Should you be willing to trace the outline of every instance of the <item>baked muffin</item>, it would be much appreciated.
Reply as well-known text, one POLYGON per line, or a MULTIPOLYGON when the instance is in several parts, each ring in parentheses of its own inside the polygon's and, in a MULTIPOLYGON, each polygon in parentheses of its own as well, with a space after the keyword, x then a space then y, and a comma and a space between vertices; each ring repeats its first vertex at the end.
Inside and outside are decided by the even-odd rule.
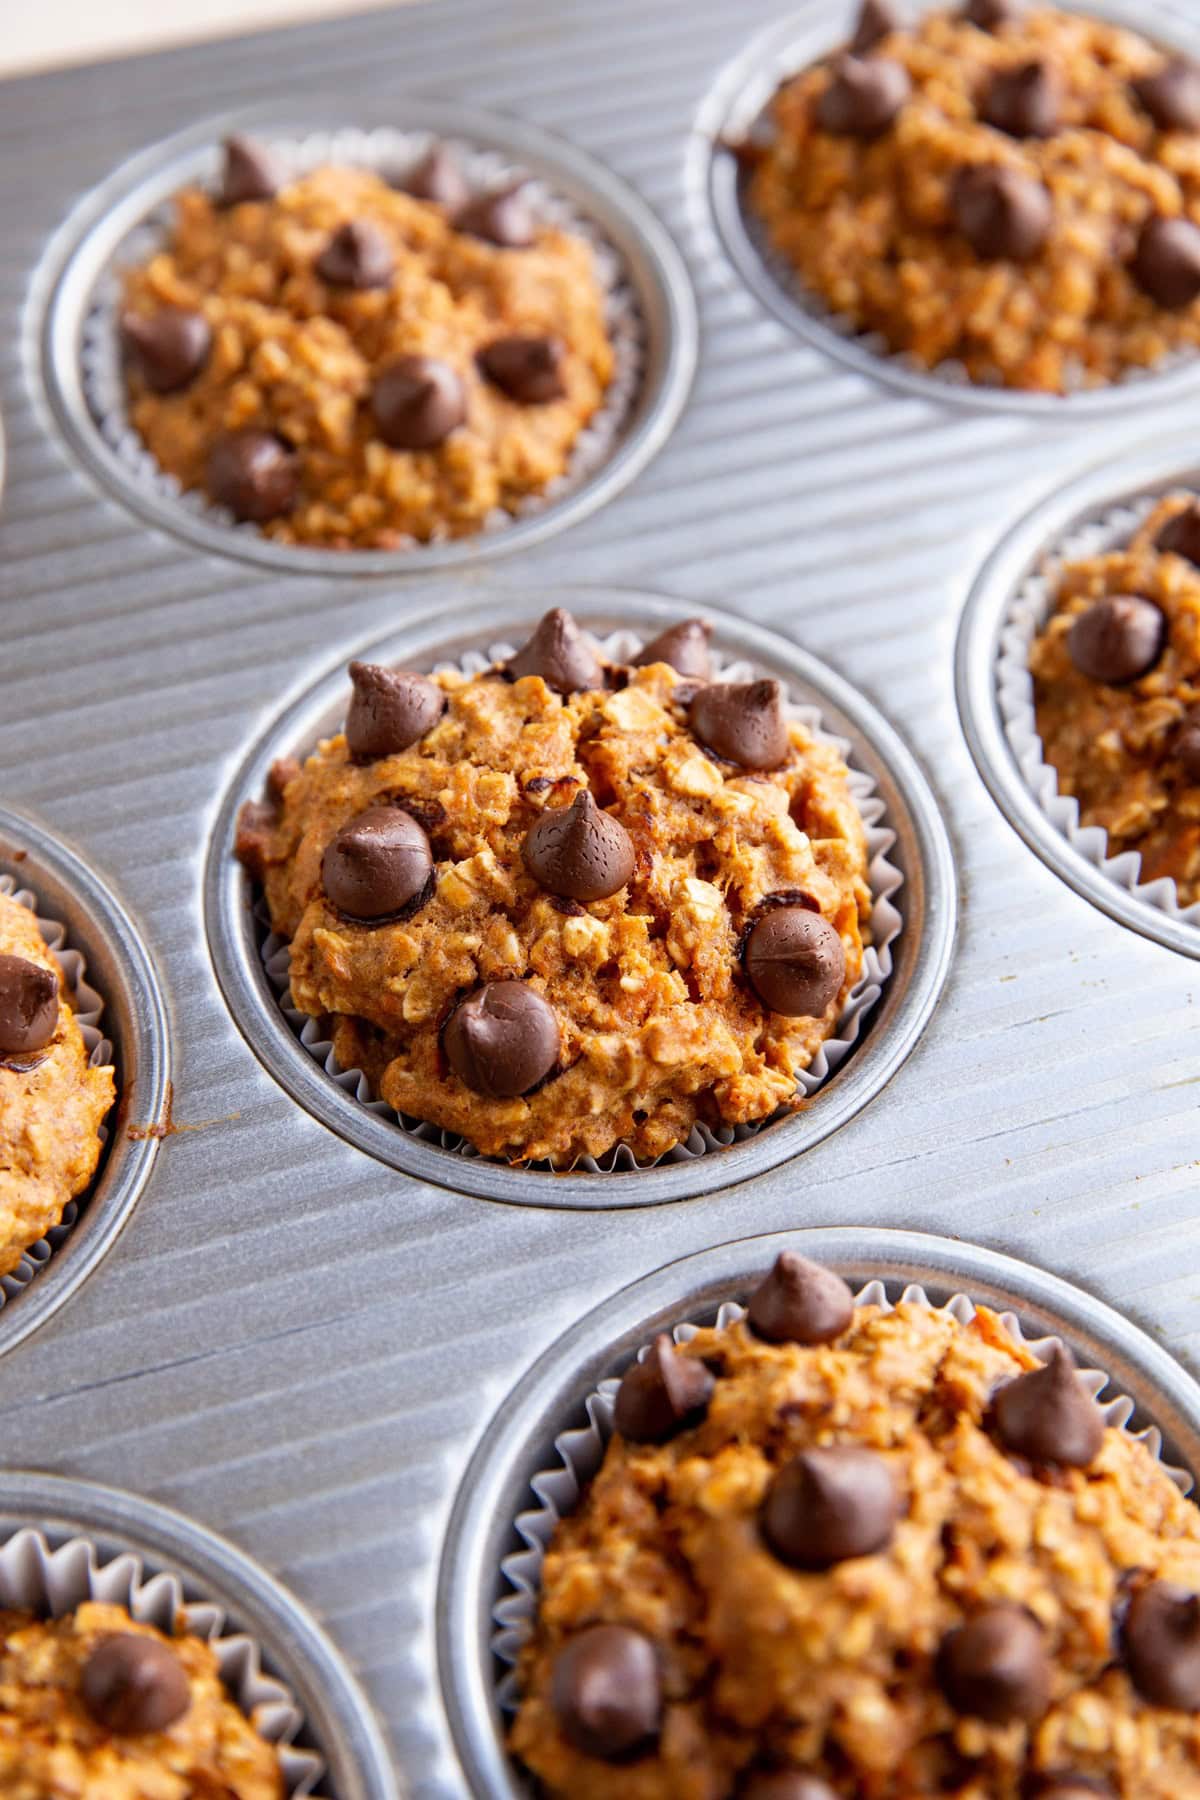
POLYGON ((702 1121, 712 1126, 762 1120, 795 1101, 797 1078, 832 1032, 861 970, 870 909, 865 834, 840 755, 786 715, 779 682, 710 683, 706 625, 690 620, 647 646, 635 668, 608 668, 568 613, 551 611, 505 669, 426 676, 354 663, 347 725, 304 762, 275 768, 272 797, 243 811, 238 850, 265 890, 273 931, 290 942, 292 1000, 330 1032, 341 1066, 365 1069, 376 1092, 398 1111, 458 1133, 487 1155, 565 1165, 627 1143, 640 1158, 660 1156, 702 1121))
POLYGON ((921 1304, 853 1307, 846 1286, 827 1271, 786 1253, 752 1298, 748 1319, 676 1346, 665 1336, 622 1379, 604 1463, 547 1548, 535 1626, 518 1666, 520 1701, 510 1743, 547 1795, 577 1800, 913 1800, 946 1795, 962 1800, 1179 1800, 1200 1791, 1200 1515, 1142 1443, 1106 1421, 1063 1348, 1042 1366, 986 1307, 969 1324, 921 1304))
POLYGON ((42 1621, 26 1613, 0 1611, 0 1794, 15 1800, 281 1800, 285 1790, 278 1754, 225 1692, 213 1648, 199 1637, 183 1635, 169 1639, 116 1605, 86 1603, 61 1618, 42 1621))
POLYGON ((131 421, 164 471, 284 544, 371 549, 476 533, 498 509, 514 510, 565 472, 577 438, 604 398, 613 370, 604 292, 586 241, 537 221, 518 189, 472 195, 444 151, 408 173, 409 192, 364 169, 328 166, 286 181, 262 147, 236 138, 227 147, 223 189, 217 196, 195 186, 178 194, 170 240, 147 262, 124 274, 122 326, 131 421))
POLYGON ((1030 650, 1037 721, 1045 758, 1057 770, 1059 791, 1078 800, 1080 823, 1107 831, 1109 854, 1138 851, 1143 881, 1172 878, 1182 906, 1200 901, 1200 501, 1180 492, 1159 503, 1125 548, 1068 562, 1055 573, 1055 609, 1030 650))
POLYGON ((960 363, 974 382, 1051 393, 1105 384, 1200 344, 1200 69, 1118 25, 1018 0, 975 0, 913 18, 897 0, 866 0, 854 40, 844 53, 802 72, 779 90, 770 112, 770 140, 753 160, 745 194, 772 247, 831 312, 927 369, 960 363))
POLYGON ((114 1071, 110 1066, 92 1067, 59 964, 44 943, 32 912, 0 893, 0 1276, 12 1272, 25 1251, 60 1221, 68 1202, 84 1190, 94 1175, 102 1146, 100 1127, 115 1098, 114 1071))

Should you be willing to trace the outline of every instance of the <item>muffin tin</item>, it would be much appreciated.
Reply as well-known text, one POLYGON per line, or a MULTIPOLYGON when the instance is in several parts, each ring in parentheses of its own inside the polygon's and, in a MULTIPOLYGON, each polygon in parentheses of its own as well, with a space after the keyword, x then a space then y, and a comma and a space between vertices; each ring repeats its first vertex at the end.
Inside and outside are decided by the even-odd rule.
MULTIPOLYGON (((361 1674, 401 1780, 424 1800, 499 1793, 465 1770, 466 1732, 495 1735, 485 1693, 472 1688, 484 1621, 455 1611, 438 1631, 438 1573, 449 1541, 470 1575, 487 1545, 446 1528, 475 1450, 492 1442, 512 1457, 500 1403, 551 1368, 574 1397, 583 1361, 560 1364, 562 1335, 654 1269, 756 1234, 858 1225, 874 1247, 856 1265, 988 1296, 974 1242, 1069 1277, 1083 1293, 1063 1322, 1084 1352, 1116 1306, 1162 1347, 1145 1366, 1147 1406, 1185 1462, 1199 1422, 1168 1350, 1194 1366, 1200 1345, 1194 1307, 1200 1041, 1188 940, 1157 941, 1081 897, 1013 833, 971 759, 954 686, 960 607, 1002 535, 1103 455, 1103 505, 1128 484, 1188 475, 1192 446, 1151 475, 1126 450, 1132 428, 1158 446, 1178 429, 1183 375, 1136 383, 1113 412, 1087 398, 1033 417, 1015 405, 967 406, 798 334, 762 308, 716 237, 708 195, 714 90, 777 14, 770 1, 672 0, 559 9, 552 32, 479 0, 440 1, 8 84, 0 206, 9 252, 0 281, 0 405, 8 435, 7 487, 0 502, 0 798, 24 830, 75 848, 65 889, 118 891, 163 994, 124 1122, 175 1127, 161 1139, 114 1140, 93 1207, 122 1159, 150 1171, 131 1223, 52 1323, 0 1363, 8 1463, 120 1485, 212 1524, 287 1583, 361 1674), (950 844, 961 924, 942 1000, 901 1068, 804 1155, 755 1171, 731 1156, 721 1189, 657 1207, 541 1204, 549 1176, 512 1174, 506 1206, 369 1154, 306 1095, 255 994, 229 1002, 227 960, 252 968, 242 879, 224 857, 231 814, 280 723, 335 703, 346 658, 367 643, 441 641, 460 615, 485 620, 489 637, 588 584, 622 617, 661 592, 678 612, 715 606, 826 691, 886 758, 896 730, 932 792, 950 844), (561 179, 579 156, 601 192, 643 197, 622 226, 629 261, 686 268, 655 290, 673 403, 644 424, 658 451, 623 489, 608 481, 551 533, 555 509, 467 551, 453 571, 407 554, 382 581, 342 554, 298 568, 174 528, 102 474, 61 395, 88 284, 69 252, 102 257, 163 174, 156 146, 184 124, 183 156, 212 141, 223 106, 244 122, 278 119, 281 93, 304 115, 445 131, 483 96, 527 164, 549 135, 561 179), (943 1234, 939 1264, 895 1246, 896 1229, 943 1234), (688 293, 697 299, 703 354, 685 406, 689 340, 688 293)), ((863 1043, 810 1111, 814 1134, 851 1082, 908 1034, 880 1008, 863 1043)), ((962 636, 958 668, 987 710, 994 632, 962 636)), ((801 21, 815 44, 848 27, 853 9, 810 0, 801 21)), ((604 1315, 603 1350, 681 1295, 677 1281, 621 1323, 604 1315)), ((84 947, 118 1017, 121 986, 98 933, 84 947)), ((56 1281, 58 1257, 0 1317, 0 1335, 56 1281)), ((1019 1290, 1034 1325, 1059 1304, 1049 1275, 1019 1290)), ((1172 39, 1187 17, 1157 5, 1138 21, 1172 39)), ((713 1269, 724 1288, 767 1253, 761 1250, 713 1269)), ((1117 1345, 1100 1363, 1140 1399, 1117 1345)), ((939 977, 939 937, 913 982, 939 977)), ((541 1416, 541 1453, 558 1425, 553 1405, 541 1416)))

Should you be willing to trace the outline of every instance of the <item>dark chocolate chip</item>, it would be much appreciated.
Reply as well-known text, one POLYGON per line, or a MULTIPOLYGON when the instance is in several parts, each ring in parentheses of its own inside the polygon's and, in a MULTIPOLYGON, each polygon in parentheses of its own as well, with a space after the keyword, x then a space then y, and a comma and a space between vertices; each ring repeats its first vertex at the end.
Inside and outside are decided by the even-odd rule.
POLYGON ((937 1658, 937 1679, 947 1699, 957 1712, 998 1725, 1020 1720, 1032 1723, 1044 1715, 1050 1700, 1051 1677, 1043 1633, 1031 1615, 1019 1605, 999 1602, 944 1637, 937 1658))
POLYGON ((784 691, 780 682, 768 679, 745 683, 715 683, 698 691, 689 705, 689 723, 696 737, 719 756, 751 769, 774 769, 786 760, 791 746, 784 709, 784 691))
POLYGON ((426 676, 353 660, 348 667, 354 690, 346 716, 345 733, 352 760, 361 763, 402 752, 423 737, 437 722, 446 707, 446 696, 438 685, 426 676))
POLYGON ((850 1288, 836 1273, 791 1251, 784 1251, 748 1301, 748 1322, 757 1335, 773 1343, 793 1342, 809 1346, 833 1341, 848 1327, 853 1313, 853 1301, 850 1288))
POLYGON ((592 1626, 572 1636, 554 1658, 550 1701, 560 1729, 569 1742, 585 1755, 609 1761, 626 1759, 648 1749, 659 1734, 662 1711, 662 1691, 656 1651, 648 1638, 632 1628, 613 1624, 592 1626))
POLYGON ((466 391, 459 375, 449 364, 426 355, 403 355, 387 363, 375 377, 371 395, 372 412, 379 434, 390 447, 408 450, 428 450, 441 444, 467 417, 466 391))
POLYGON ((168 306, 149 316, 127 313, 121 320, 121 332, 123 344, 146 384, 153 392, 165 394, 184 388, 199 374, 211 353, 212 331, 204 314, 194 309, 168 306))
POLYGON ((1135 1689, 1150 1704, 1190 1713, 1200 1711, 1200 1595, 1166 1581, 1154 1581, 1139 1589, 1129 1603, 1122 1632, 1123 1659, 1135 1689))
POLYGON ((640 667, 665 662, 683 677, 704 681, 710 680, 712 669, 709 644, 712 632, 712 624, 699 618, 691 618, 669 627, 648 642, 633 662, 640 667))
POLYGON ((715 1388, 715 1379, 702 1362, 679 1351, 665 1332, 658 1336, 644 1358, 630 1366, 622 1378, 615 1401, 614 1424, 626 1439, 638 1443, 662 1443, 703 1419, 715 1388))
POLYGON ((369 221, 349 220, 335 230, 315 261, 316 274, 329 285, 361 290, 388 287, 394 274, 395 261, 391 245, 383 232, 369 221))
POLYGON ((227 139, 224 146, 224 162, 221 198, 224 205, 233 205, 248 201, 265 201, 273 197, 282 183, 282 175, 275 158, 265 146, 246 136, 236 134, 227 139))
POLYGON ((1135 79, 1131 84, 1135 95, 1157 126, 1164 131, 1200 131, 1200 65, 1188 58, 1178 57, 1165 62, 1156 72, 1135 79))
POLYGON ((888 130, 911 93, 911 82, 903 64, 881 57, 861 58, 846 54, 835 64, 830 83, 818 99, 816 114, 818 126, 831 134, 868 140, 878 137, 888 130))
POLYGON ((247 428, 218 437, 211 446, 207 462, 207 488, 213 500, 231 510, 238 520, 263 523, 289 513, 296 502, 299 484, 298 460, 294 452, 274 433, 247 428))
POLYGON ((51 1040, 57 1028, 59 1007, 59 984, 55 974, 36 963, 16 955, 0 954, 0 1056, 19 1056, 42 1050, 51 1040))
POLYGON ((836 1790, 820 1777, 790 1770, 755 1772, 737 1788, 738 1800, 839 1800, 836 1790))
POLYGON ((524 405, 543 404, 562 398, 566 391, 564 376, 565 346, 557 337, 509 335, 494 341, 477 352, 476 361, 486 379, 512 400, 524 405))
POLYGON ((502 248, 525 248, 534 243, 537 234, 534 217, 522 193, 522 184, 518 184, 476 197, 457 213, 453 223, 457 230, 479 237, 502 248))
POLYGON ((988 124, 1015 138, 1047 138, 1055 134, 1061 125, 1063 92, 1061 79, 1052 64, 1038 58, 1013 68, 998 70, 988 86, 981 115, 988 124))
POLYGON ((897 1497, 888 1464, 873 1451, 850 1445, 806 1450, 776 1472, 767 1491, 761 1514, 762 1532, 773 1554, 791 1567, 819 1572, 847 1560, 880 1552, 891 1543, 898 1514, 897 1497))
POLYGON ((967 0, 962 16, 968 22, 985 31, 992 32, 1004 25, 1018 22, 1024 17, 1027 9, 1027 0, 967 0))
POLYGON ((1053 221, 1053 203, 1049 191, 1039 179, 994 163, 965 166, 956 173, 949 191, 953 221, 980 259, 1026 261, 1037 254, 1049 234, 1053 221))
POLYGON ((489 982, 464 999, 446 1021, 442 1035, 443 1049, 454 1072, 473 1091, 489 1098, 510 1099, 527 1093, 548 1075, 559 1057, 560 1035, 558 1020, 551 1006, 529 985, 519 980, 489 982))
POLYGON ((392 919, 425 893, 434 866, 427 834, 409 813, 392 806, 373 805, 342 826, 326 847, 322 862, 322 880, 325 893, 332 905, 347 918, 367 923, 392 919))
POLYGON ((844 946, 836 930, 823 916, 805 907, 782 907, 766 910, 755 923, 746 940, 743 953, 745 972, 758 998, 772 1011, 788 1017, 822 1018, 844 983, 846 966, 844 946))
POLYGON ((1159 531, 1156 540, 1156 546, 1160 551, 1174 553, 1200 568, 1200 503, 1194 502, 1174 514, 1159 531))
POLYGON ((267 861, 275 828, 278 822, 278 809, 273 802, 247 800, 240 808, 237 817, 234 853, 254 879, 261 882, 265 879, 267 861))
POLYGON ((899 0, 863 0, 849 48, 854 55, 860 56, 871 50, 884 38, 892 32, 904 29, 908 22, 899 0))
POLYGON ((570 806, 545 810, 531 827, 522 844, 523 859, 530 876, 548 891, 586 904, 612 895, 627 885, 633 873, 635 857, 632 840, 622 824, 598 806, 589 789, 582 789, 570 806))
POLYGON ((505 673, 512 680, 535 675, 540 676, 548 687, 562 695, 604 687, 604 670, 574 618, 562 608, 554 608, 544 615, 528 640, 506 666, 505 673))
POLYGON ((1166 618, 1158 606, 1143 597, 1129 595, 1116 595, 1100 598, 1074 619, 1066 638, 1068 654, 1077 669, 1091 680, 1112 685, 1127 684, 1146 674, 1161 657, 1166 637, 1166 618))
POLYGON ((470 196, 470 190, 456 159, 444 145, 436 143, 410 171, 402 183, 403 190, 417 198, 436 203, 454 212, 465 205, 470 196))
POLYGON ((103 1638, 90 1653, 81 1670, 81 1697, 89 1713, 104 1730, 120 1736, 158 1733, 164 1731, 190 1709, 191 1695, 187 1675, 175 1651, 157 1639, 126 1631, 103 1638))
POLYGON ((1170 218, 1156 215, 1147 220, 1139 236, 1132 266, 1133 275, 1139 287, 1157 304, 1168 310, 1181 310, 1191 305, 1200 295, 1200 228, 1189 219, 1178 217, 1170 218))
POLYGON ((1181 722, 1173 742, 1173 753, 1180 763, 1185 781, 1200 784, 1200 705, 1189 710, 1181 722))
POLYGON ((1105 1429, 1103 1414, 1079 1377, 1070 1351, 1062 1344, 1054 1344, 1046 1363, 1004 1384, 995 1394, 993 1410, 998 1436, 1006 1449, 1034 1463, 1084 1468, 1092 1463, 1103 1444, 1105 1429))

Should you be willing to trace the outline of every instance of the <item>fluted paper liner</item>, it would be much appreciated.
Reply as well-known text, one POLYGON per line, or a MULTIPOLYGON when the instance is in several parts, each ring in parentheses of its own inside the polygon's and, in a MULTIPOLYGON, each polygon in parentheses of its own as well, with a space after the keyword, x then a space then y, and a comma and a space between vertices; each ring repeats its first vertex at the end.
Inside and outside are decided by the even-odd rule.
MULTIPOLYGON (((0 893, 28 909, 36 918, 41 936, 59 962, 70 993, 91 1066, 102 1067, 112 1060, 112 1045, 100 1029, 104 1006, 102 996, 86 981, 86 961, 82 954, 68 945, 66 927, 62 923, 40 916, 36 894, 30 889, 19 887, 12 876, 0 872, 0 893)), ((0 1310, 34 1280, 69 1234, 79 1215, 80 1199, 73 1199, 66 1205, 60 1223, 25 1251, 15 1269, 0 1279, 0 1310)), ((103 1122, 98 1131, 103 1144, 108 1142, 108 1127, 103 1122)))
MULTIPOLYGON (((515 1666, 534 1624, 545 1553, 559 1521, 573 1510, 585 1488, 600 1468, 613 1428, 613 1414, 620 1376, 608 1377, 585 1397, 588 1425, 561 1432, 553 1442, 559 1464, 532 1475, 529 1486, 538 1504, 516 1515, 515 1531, 526 1547, 504 1557, 499 1568, 508 1589, 494 1604, 492 1650, 506 1671, 500 1678, 498 1696, 503 1711, 514 1712, 518 1701, 515 1666)), ((1055 1335, 1027 1340, 1017 1316, 1009 1310, 999 1317, 1012 1338, 1044 1362, 1061 1339, 1055 1335)), ((1107 1426, 1125 1428, 1136 1407, 1129 1397, 1118 1394, 1100 1403, 1107 1426)), ((872 1280, 854 1295, 854 1305, 895 1310, 882 1280, 872 1280)), ((950 1313, 963 1325, 975 1317, 975 1302, 958 1292, 937 1309, 950 1313)), ((744 1318, 747 1309, 734 1301, 721 1304, 714 1320, 717 1329, 725 1329, 744 1318)), ((1109 1383, 1109 1375, 1100 1369, 1079 1369, 1081 1380, 1097 1400, 1109 1383)), ((1161 1462, 1162 1438, 1157 1426, 1132 1434, 1161 1462)), ((934 1304, 920 1284, 910 1284, 902 1290, 898 1300, 933 1308, 934 1304)), ((1166 1474, 1186 1495, 1194 1485, 1191 1473, 1162 1462, 1166 1474)), ((676 1344, 688 1341, 702 1327, 686 1319, 670 1328, 676 1344)), ((637 1360, 642 1360, 652 1347, 648 1343, 639 1350, 637 1360)))
POLYGON ((1077 799, 1059 793, 1057 770, 1047 761, 1037 725, 1033 678, 1028 664, 1032 644, 1053 613, 1059 573, 1064 563, 1100 555, 1125 545, 1159 501, 1157 495, 1112 510, 1064 535, 1012 595, 999 632, 995 674, 997 701, 1005 732, 1024 782, 1055 829, 1105 878, 1143 904, 1200 928, 1200 901, 1185 908, 1179 904, 1176 882, 1166 877, 1142 883, 1140 854, 1132 849, 1110 856, 1108 834, 1102 827, 1081 825, 1077 799))
MULTIPOLYGON (((309 134, 299 139, 264 138, 289 180, 328 164, 371 169, 388 178, 413 166, 437 142, 453 153, 473 193, 521 180, 524 197, 538 221, 587 240, 592 250, 596 273, 605 294, 607 331, 614 351, 614 372, 600 407, 578 435, 564 473, 511 511, 498 507, 479 527, 486 534, 538 513, 578 488, 596 474, 614 451, 638 395, 644 367, 646 328, 621 256, 593 221, 555 192, 551 183, 530 176, 500 153, 427 132, 347 130, 309 134)), ((254 523, 240 523, 199 490, 183 490, 176 478, 162 469, 129 418, 119 328, 123 270, 146 261, 164 246, 171 228, 173 204, 169 199, 127 234, 93 292, 82 332, 81 365, 87 404, 104 440, 129 479, 192 514, 240 535, 261 536, 254 523)), ((444 532, 428 542, 450 541, 444 532)), ((319 545, 299 545, 297 550, 324 548, 319 545)))
POLYGON ((127 1551, 105 1562, 95 1542, 79 1535, 53 1546, 42 1531, 29 1527, 17 1531, 0 1549, 0 1608, 27 1611, 41 1617, 59 1617, 90 1601, 123 1606, 137 1622, 152 1625, 167 1636, 192 1635, 206 1640, 214 1651, 226 1690, 262 1737, 277 1747, 289 1800, 313 1795, 324 1771, 324 1761, 316 1752, 294 1745, 305 1724, 304 1715, 290 1687, 264 1670, 262 1646, 243 1630, 231 1630, 221 1603, 199 1596, 170 1568, 147 1569, 140 1555, 127 1551))
MULTIPOLYGON (((864 949, 864 972, 847 999, 834 1037, 825 1040, 807 1069, 797 1072, 797 1086, 800 1097, 810 1099, 852 1050, 892 971, 891 946, 903 927, 903 918, 894 898, 904 881, 900 869, 888 859, 896 834, 886 823, 886 810, 870 775, 849 765, 854 746, 823 729, 819 707, 789 703, 786 711, 821 742, 837 749, 849 766, 849 785, 866 829, 869 883, 873 901, 871 919, 872 943, 864 949)), ((289 944, 271 932, 264 902, 260 900, 255 915, 265 935, 260 949, 266 973, 284 1014, 306 1050, 345 1093, 410 1136, 470 1159, 489 1160, 459 1134, 394 1111, 387 1103, 374 1097, 365 1072, 341 1067, 318 1021, 294 1007, 289 986, 289 944)), ((619 1173, 686 1161, 749 1139, 791 1115, 787 1107, 764 1121, 711 1128, 702 1122, 694 1126, 688 1138, 654 1160, 638 1160, 627 1144, 616 1145, 600 1158, 582 1157, 571 1167, 586 1173, 619 1173)), ((517 647, 502 641, 485 653, 470 652, 455 663, 440 662, 435 669, 456 669, 471 677, 513 656, 517 647)), ((639 653, 645 640, 630 630, 619 630, 598 643, 603 657, 610 663, 628 663, 639 653)), ((725 663, 714 653, 715 680, 739 682, 753 679, 758 672, 748 661, 725 663)), ((535 1172, 556 1172, 549 1160, 522 1165, 535 1172)))

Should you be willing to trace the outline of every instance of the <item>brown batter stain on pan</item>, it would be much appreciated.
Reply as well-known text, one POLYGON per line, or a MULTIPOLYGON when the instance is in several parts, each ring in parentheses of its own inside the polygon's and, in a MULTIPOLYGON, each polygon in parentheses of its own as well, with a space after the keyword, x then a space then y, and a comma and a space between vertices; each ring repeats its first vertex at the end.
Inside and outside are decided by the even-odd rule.
POLYGON ((126 1136, 130 1141, 161 1140, 174 1136, 198 1132, 212 1125, 228 1122, 241 1117, 240 1112, 191 1123, 178 1123, 174 1117, 175 1090, 173 1082, 168 1080, 163 1114, 160 1120, 145 1124, 131 1124, 126 1127, 126 1136))

